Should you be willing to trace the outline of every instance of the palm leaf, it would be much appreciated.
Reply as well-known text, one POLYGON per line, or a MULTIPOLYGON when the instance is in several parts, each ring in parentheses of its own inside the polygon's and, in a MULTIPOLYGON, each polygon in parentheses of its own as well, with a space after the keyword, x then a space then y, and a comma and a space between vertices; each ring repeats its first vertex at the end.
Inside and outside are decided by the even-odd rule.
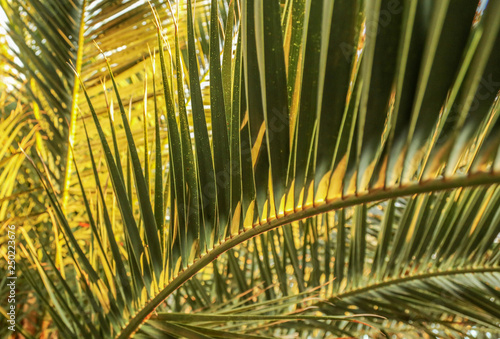
MULTIPOLYGON (((79 244, 46 176, 39 173, 48 194, 74 277, 56 279, 81 284, 80 297, 99 321, 99 336, 125 338, 137 332, 156 309, 168 309, 169 300, 187 281, 221 255, 256 236, 288 224, 303 230, 299 240, 294 229, 281 242, 279 232, 269 233, 259 239, 265 255, 258 265, 270 285, 270 274, 286 282, 286 255, 301 286, 321 286, 334 274, 338 281, 323 288, 330 303, 318 303, 324 313, 334 314, 355 308, 361 313, 381 313, 388 321, 369 319, 366 324, 386 330, 394 320, 402 330, 410 325, 419 333, 431 333, 432 325, 446 326, 444 335, 467 331, 456 326, 458 322, 494 329, 498 322, 497 301, 484 296, 497 294, 498 276, 498 213, 499 153, 498 120, 498 62, 500 5, 496 2, 481 5, 468 1, 370 1, 288 1, 282 13, 278 1, 242 0, 234 17, 235 39, 221 39, 217 16, 227 16, 228 3, 211 2, 209 17, 205 11, 195 17, 191 1, 187 1, 184 20, 177 20, 174 38, 163 35, 159 18, 155 19, 165 104, 154 109, 157 117, 162 106, 167 120, 168 182, 165 186, 161 176, 155 176, 155 189, 163 188, 166 219, 157 225, 157 209, 152 210, 154 196, 140 158, 133 119, 127 115, 121 99, 129 96, 134 86, 121 88, 120 83, 136 81, 131 59, 112 54, 113 62, 125 65, 114 74, 108 63, 109 77, 122 117, 124 135, 114 139, 113 155, 99 116, 109 108, 97 99, 96 79, 77 70, 95 127, 87 139, 101 144, 110 180, 121 216, 105 234, 95 227, 88 252, 79 244), (117 236, 123 241, 122 251, 129 276, 111 281, 95 263, 105 257, 98 235, 103 238, 117 236), (221 41, 234 47, 231 77, 227 76, 229 59, 220 70, 220 51, 231 52, 233 48, 219 46, 221 41), (119 145, 127 146, 126 172, 121 168, 119 145), (128 300, 116 292, 134 285, 128 300), (225 93, 231 88, 232 107, 226 107, 225 93), (304 19, 299 27, 289 27, 298 16, 304 19), (428 313, 418 309, 433 302, 428 313), (439 293, 445 289, 454 299, 439 293), (322 279, 321 267, 329 274, 322 279)), ((62 333, 86 335, 94 330, 76 314, 62 302, 73 303, 73 299, 54 293, 43 299, 49 306, 59 304, 52 317, 62 333)), ((192 337, 222 336, 196 325, 185 325, 157 316, 140 335, 164 334, 192 337)), ((339 335, 365 330, 366 325, 343 322, 337 327, 302 315, 301 334, 312 326, 339 335)), ((246 271, 231 254, 227 260, 241 291, 245 288, 246 271)), ((100 14, 102 32, 114 32, 107 22, 117 10, 102 3, 100 14)), ((101 195, 96 211, 87 207, 88 218, 95 218, 107 205, 101 195)), ((47 280, 45 272, 33 266, 30 281, 47 280)), ((135 17, 148 6, 138 6, 127 12, 135 17)), ((120 261, 115 253, 108 258, 113 266, 120 261)), ((35 264, 35 251, 24 253, 35 264)), ((287 294, 287 287, 281 286, 280 293, 287 294)), ((135 124, 141 134, 144 124, 135 124)))

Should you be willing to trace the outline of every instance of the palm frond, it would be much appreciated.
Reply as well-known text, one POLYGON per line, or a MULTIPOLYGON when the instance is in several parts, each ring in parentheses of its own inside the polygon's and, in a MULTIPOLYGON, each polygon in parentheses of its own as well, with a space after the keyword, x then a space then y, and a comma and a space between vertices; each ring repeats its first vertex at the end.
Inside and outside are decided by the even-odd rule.
MULTIPOLYGON (((120 50, 109 58, 103 55, 101 67, 106 66, 123 130, 117 138, 113 104, 97 100, 96 79, 77 72, 94 123, 87 138, 88 173, 98 180, 101 156, 106 164, 105 179, 110 181, 113 192, 106 198, 101 182, 96 179, 92 193, 78 175, 92 236, 85 246, 78 242, 48 177, 35 166, 48 195, 57 228, 62 235, 72 275, 58 275, 59 262, 42 269, 36 250, 43 245, 37 240, 26 251, 29 281, 43 280, 45 290, 36 290, 52 309, 53 321, 64 334, 124 338, 133 334, 154 336, 162 333, 198 338, 223 335, 192 325, 184 325, 155 316, 142 333, 137 332, 155 310, 168 310, 169 298, 194 275, 230 249, 257 236, 266 255, 256 260, 269 288, 271 275, 281 281, 280 293, 287 295, 286 253, 300 289, 324 284, 333 275, 328 303, 319 303, 323 312, 382 313, 388 321, 370 320, 367 324, 385 329, 392 322, 430 335, 433 325, 447 326, 443 334, 463 332, 454 322, 492 328, 498 325, 496 286, 498 279, 498 185, 500 181, 498 106, 500 2, 479 5, 470 1, 288 1, 282 9, 278 1, 248 0, 231 6, 226 2, 212 1, 206 11, 194 16, 194 4, 188 0, 183 21, 177 20, 172 36, 164 35, 158 13, 154 10, 164 105, 154 90, 154 129, 159 137, 163 119, 166 125, 166 162, 159 156, 161 139, 154 138, 156 156, 153 167, 139 157, 150 141, 145 134, 139 144, 137 133, 144 134, 144 123, 135 123, 130 111, 148 101, 141 77, 140 105, 131 98, 128 114, 124 103, 135 87, 120 87, 121 82, 134 82, 134 55, 114 74, 110 60, 117 63, 120 50), (291 223, 304 231, 298 244, 293 229, 284 228, 281 242, 277 232, 263 234, 291 223), (222 40, 218 17, 222 12, 230 21, 222 24, 227 35, 222 40), (104 126, 100 112, 110 114, 110 127, 104 126), (157 175, 150 186, 150 168, 167 176, 157 175), (121 218, 111 217, 116 202, 121 218), (433 302, 433 308, 423 313, 419 308, 433 302), (61 293, 48 275, 60 282, 61 293), (96 203, 87 198, 98 192, 96 203), (320 247, 319 234, 326 236, 320 247), (292 24, 302 16, 301 25, 292 24)), ((227 260, 241 292, 245 289, 247 276, 231 253, 227 260)), ((96 1, 95 7, 102 6, 101 30, 113 36, 106 22, 119 10, 96 1)), ((364 326, 347 322, 334 327, 335 335, 364 330, 364 326)), ((303 315, 302 328, 325 326, 303 315)), ((129 9, 136 21, 146 6, 129 9)), ((50 261, 51 251, 45 251, 41 259, 50 261)))

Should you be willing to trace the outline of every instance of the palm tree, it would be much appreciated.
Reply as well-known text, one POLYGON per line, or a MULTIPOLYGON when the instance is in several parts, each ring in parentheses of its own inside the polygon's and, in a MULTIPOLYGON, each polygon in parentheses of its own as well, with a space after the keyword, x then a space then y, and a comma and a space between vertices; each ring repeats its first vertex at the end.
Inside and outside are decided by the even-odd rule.
POLYGON ((47 334, 62 337, 169 338, 368 337, 494 337, 499 334, 500 228, 500 133, 499 111, 500 1, 302 0, 181 1, 175 4, 164 1, 81 1, 3 0, 1 4, 8 17, 11 48, 3 53, 16 88, 10 88, 0 123, 6 126, 6 151, 0 154, 9 180, 31 184, 6 190, 0 198, 8 211, 3 225, 18 223, 19 274, 25 302, 16 325, 24 336, 47 334), (15 125, 28 116, 21 143, 15 125), (42 322, 44 311, 50 321, 42 322))

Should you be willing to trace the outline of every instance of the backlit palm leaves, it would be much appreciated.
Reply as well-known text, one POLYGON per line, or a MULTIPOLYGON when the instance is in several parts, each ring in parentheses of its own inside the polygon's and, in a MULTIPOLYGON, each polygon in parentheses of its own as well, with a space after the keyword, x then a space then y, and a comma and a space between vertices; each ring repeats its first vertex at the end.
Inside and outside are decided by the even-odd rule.
MULTIPOLYGON (((40 174, 51 203, 50 213, 58 230, 54 248, 45 248, 32 231, 25 239, 26 277, 50 307, 50 315, 62 336, 126 337, 176 336, 194 338, 238 336, 242 338, 293 335, 312 337, 395 334, 402 336, 451 336, 498 331, 500 152, 498 92, 500 88, 500 3, 465 1, 300 1, 213 1, 204 9, 189 2, 151 8, 167 8, 144 25, 143 37, 157 34, 156 55, 138 69, 131 65, 146 56, 126 50, 137 42, 101 37, 118 51, 100 64, 90 74, 76 68, 89 109, 81 103, 82 115, 80 145, 75 145, 75 180, 81 187, 80 210, 85 211, 91 235, 74 230, 75 223, 62 207, 45 174, 40 174), (104 66, 108 68, 106 100, 94 76, 104 66), (233 296, 261 283, 263 289, 252 298, 233 296), (248 310, 257 325, 245 326, 235 314, 248 310), (347 314, 364 314, 362 323, 335 318, 347 314), (217 318, 202 318, 216 313, 237 326, 219 325, 217 318), (167 312, 204 308, 200 316, 167 312), (289 312, 300 312, 301 322, 284 322, 291 319, 289 312), (128 110, 144 110, 140 123, 128 110), (137 72, 128 78, 121 66, 137 72), (264 315, 258 307, 274 304, 264 315), (52 259, 63 251, 64 263, 52 259), (320 310, 323 316, 312 317, 310 310, 320 310), (205 267, 204 275, 188 280, 205 267)), ((100 5, 111 15, 122 10, 100 2, 89 3, 87 11, 100 5)), ((139 19, 139 13, 154 13, 143 4, 124 14, 139 19)), ((97 35, 96 42, 106 54, 107 50, 97 35)), ((97 21, 101 12, 88 17, 97 21)))

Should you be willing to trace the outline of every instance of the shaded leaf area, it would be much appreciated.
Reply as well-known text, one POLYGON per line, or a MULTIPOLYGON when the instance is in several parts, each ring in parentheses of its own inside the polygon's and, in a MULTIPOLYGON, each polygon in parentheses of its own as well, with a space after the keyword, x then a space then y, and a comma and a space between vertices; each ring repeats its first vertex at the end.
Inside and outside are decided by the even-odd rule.
MULTIPOLYGON (((186 327, 191 330, 212 337, 222 338, 232 336, 239 338, 265 338, 286 336, 289 331, 285 328, 290 324, 295 325, 297 321, 312 320, 319 323, 352 321, 352 318, 344 316, 322 316, 311 312, 309 300, 316 300, 318 293, 311 290, 288 297, 276 298, 269 300, 259 301, 266 290, 259 288, 239 294, 231 300, 219 305, 213 305, 209 308, 190 315, 183 313, 170 312, 158 313, 138 332, 138 336, 151 334, 156 332, 165 335, 169 333, 176 335, 181 334, 168 327, 173 325, 180 329, 186 327)), ((309 331, 318 329, 316 325, 304 324, 309 331)))
MULTIPOLYGON (((203 35, 191 0, 187 0, 186 19, 173 22, 173 37, 163 34, 161 14, 154 11, 158 53, 153 52, 153 71, 144 77, 139 105, 121 88, 108 59, 103 57, 112 91, 99 100, 91 92, 93 83, 77 72, 88 107, 81 129, 88 158, 75 157, 76 178, 82 195, 78 208, 86 213, 87 237, 82 239, 76 223, 67 217, 45 168, 38 158, 30 158, 46 191, 56 235, 50 249, 37 239, 34 231, 23 231, 26 276, 49 309, 53 322, 62 336, 129 338, 132 334, 199 338, 224 335, 217 328, 183 323, 161 315, 171 309, 179 290, 190 278, 224 253, 252 238, 260 240, 263 254, 248 256, 269 290, 261 295, 271 299, 307 291, 336 278, 320 291, 319 312, 336 315, 344 310, 381 314, 389 318, 385 321, 369 318, 366 323, 383 330, 393 325, 430 333, 437 325, 464 332, 470 323, 485 328, 498 326, 497 299, 485 299, 485 291, 498 295, 498 185, 500 181, 499 92, 500 1, 479 5, 470 1, 286 1, 240 1, 237 6, 213 1, 203 14, 211 24, 203 35), (135 132, 131 111, 135 105, 143 111, 142 148, 135 132), (417 309, 440 296, 445 285, 447 294, 426 313, 417 309), (155 136, 149 146, 147 116, 152 111, 155 136), (234 10, 232 21, 217 25, 228 9, 234 10), (288 258, 297 284, 288 287, 288 258), (78 170, 80 160, 91 174, 84 181, 78 170), (302 238, 294 236, 294 227, 303 230, 302 238), (118 138, 115 126, 120 124, 123 137, 118 138), (90 177, 94 190, 86 190, 90 177), (270 286, 279 280, 279 291, 270 286), (103 117, 97 109, 106 106, 103 117), (158 156, 166 148, 168 156, 158 156), (454 328, 455 320, 464 326, 454 328), (161 125, 167 130, 161 137, 161 125)), ((307 325, 339 335, 367 329, 351 320, 323 328, 330 318, 311 319, 301 314, 300 335, 308 336, 307 325)), ((229 253, 227 262, 242 294, 250 286, 246 272, 229 253)), ((219 301, 229 298, 222 287, 216 289, 219 301)), ((446 336, 455 334, 439 327, 446 336)))
MULTIPOLYGON (((288 225, 261 236, 244 247, 223 256, 213 268, 223 277, 206 284, 205 290, 222 290, 208 303, 197 297, 193 304, 203 312, 210 313, 211 309, 225 302, 224 295, 240 294, 249 286, 256 286, 265 291, 264 298, 271 300, 277 297, 292 296, 301 291, 318 288, 317 300, 312 303, 326 315, 380 315, 386 319, 370 317, 353 318, 361 322, 337 322, 324 326, 317 326, 326 334, 357 337, 366 334, 370 336, 399 335, 406 337, 464 337, 496 332, 498 325, 498 284, 499 274, 498 237, 500 233, 499 188, 495 185, 488 188, 461 189, 406 198, 400 198, 383 202, 338 210, 288 225)), ((295 325, 290 325, 287 334, 298 333, 303 336, 310 328, 299 331, 295 325)))

